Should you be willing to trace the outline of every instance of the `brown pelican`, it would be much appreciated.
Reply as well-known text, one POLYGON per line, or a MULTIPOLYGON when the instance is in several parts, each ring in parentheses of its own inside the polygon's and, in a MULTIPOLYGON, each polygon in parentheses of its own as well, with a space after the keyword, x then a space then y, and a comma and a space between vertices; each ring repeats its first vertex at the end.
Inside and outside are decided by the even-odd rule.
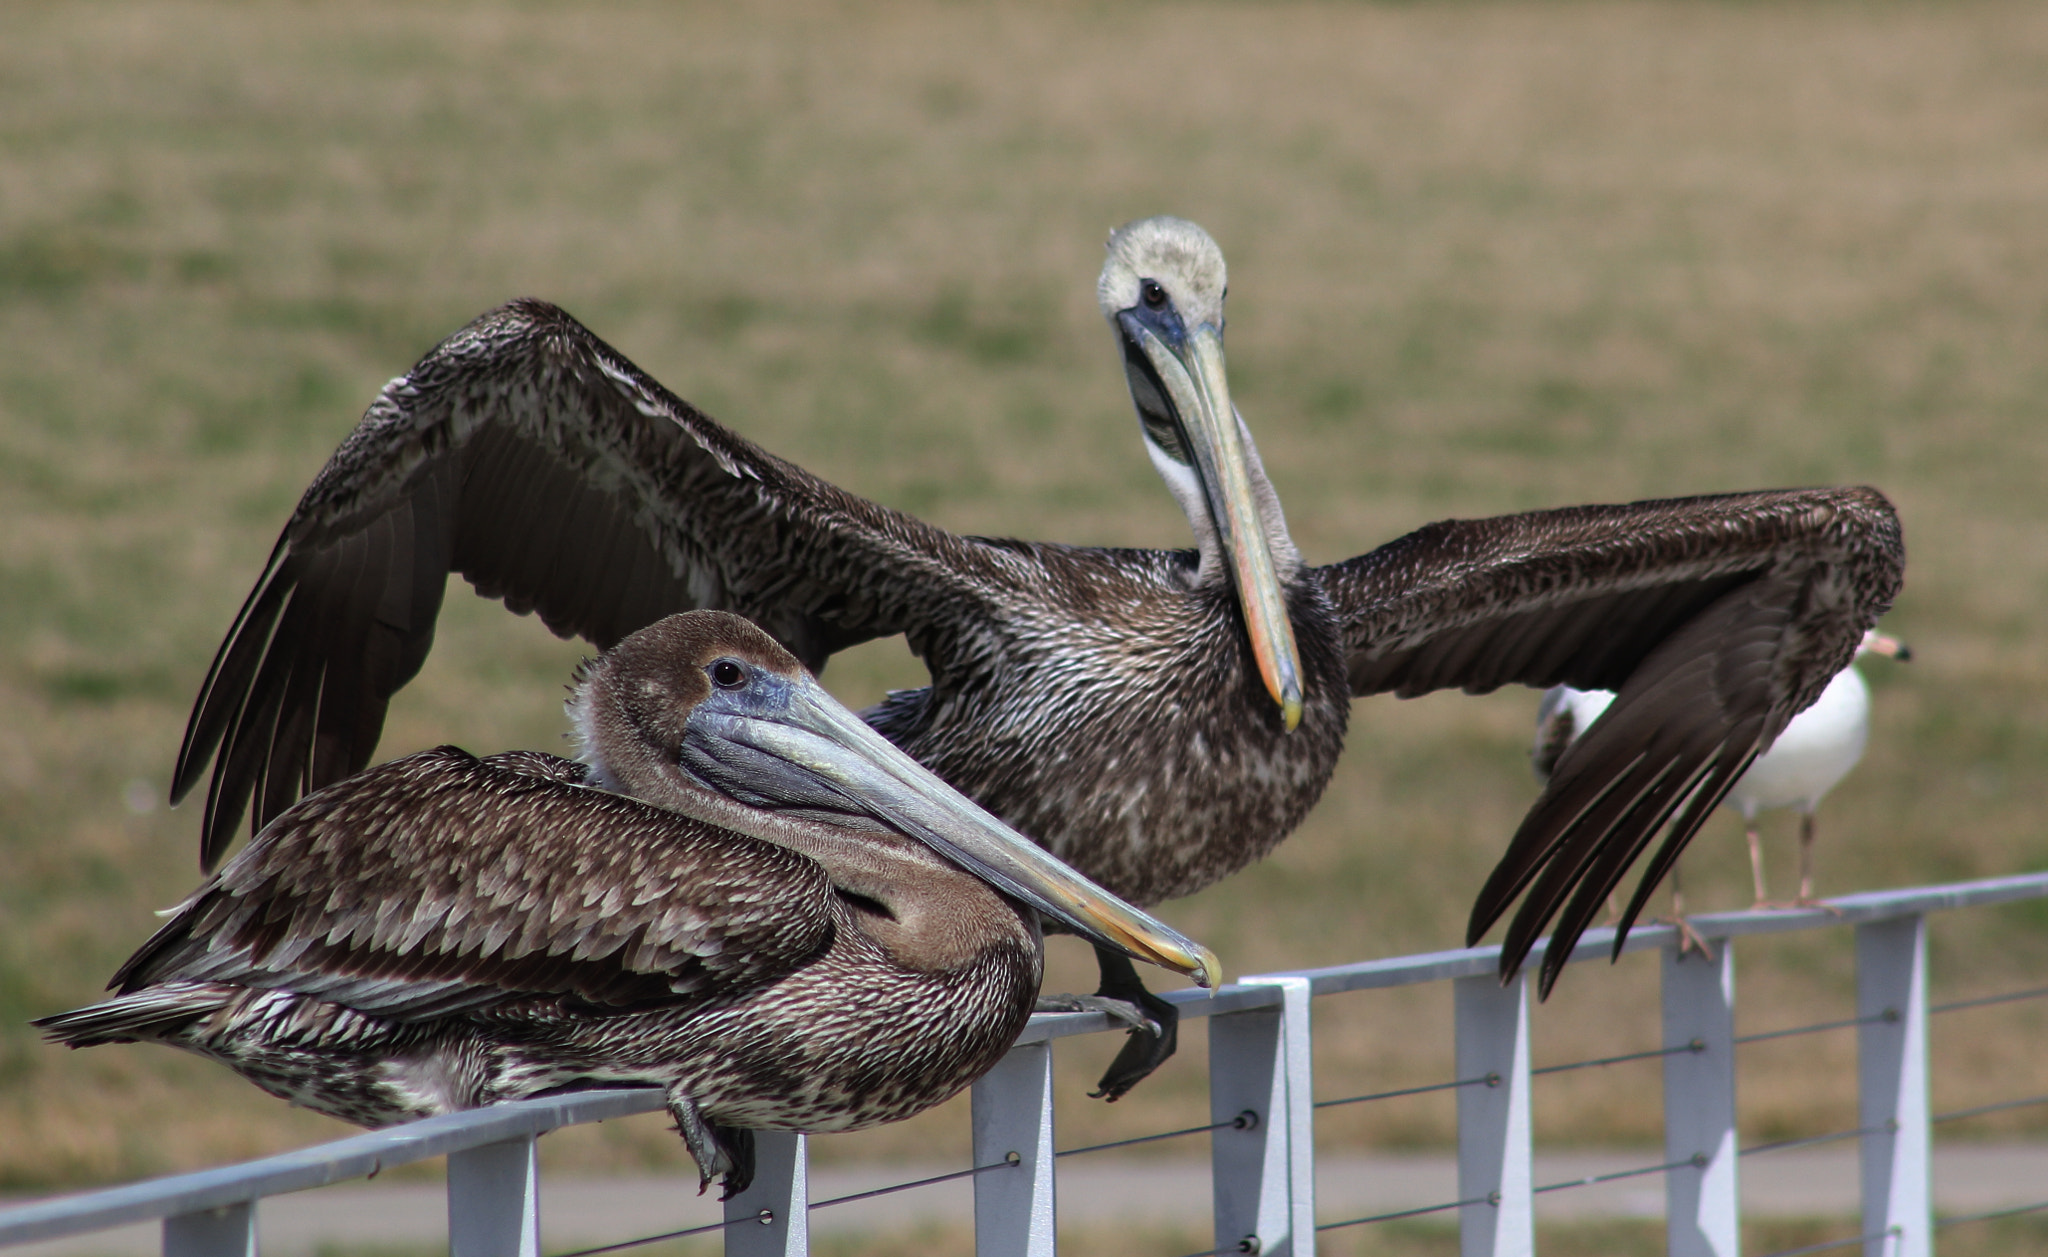
MULTIPOLYGON (((1272 850, 1318 799, 1340 751, 1352 696, 1563 683, 1621 690, 1607 733, 1580 742, 1523 824, 1472 911, 1475 940, 1526 890, 1503 949, 1502 973, 1514 973, 1548 921, 1559 921, 1541 976, 1546 993, 1580 932, 1681 799, 1694 798, 1645 874, 1639 901, 1750 758, 1837 673, 1899 586, 1904 550, 1892 506, 1874 489, 1809 489, 1586 507, 1433 524, 1361 556, 1320 568, 1303 562, 1227 386, 1223 354, 1224 257, 1193 223, 1159 217, 1114 232, 1097 292, 1120 352, 1147 452, 1184 509, 1195 537, 1193 550, 1099 549, 955 535, 841 490, 749 443, 678 398, 554 306, 521 300, 481 316, 388 385, 302 498, 201 687, 174 774, 173 799, 192 789, 213 757, 202 859, 218 859, 251 798, 259 826, 299 795, 367 763, 390 695, 416 673, 428 650, 448 571, 462 572, 481 593, 602 645, 678 607, 722 606, 752 618, 815 671, 836 649, 902 632, 932 679, 864 713, 877 730, 971 797, 1123 897, 1144 906, 1197 891, 1272 850)), ((1170 1005, 1146 995, 1128 963, 1105 952, 1103 995, 1141 1003, 1168 1028, 1153 1045, 1134 1039, 1103 1081, 1112 1098, 1171 1050, 1170 1005)))
POLYGON ((449 746, 395 760, 312 794, 284 812, 181 906, 112 979, 117 998, 36 1023, 71 1046, 141 1040, 169 1043, 221 1060, 273 1095, 373 1127, 503 1100, 608 1084, 659 1085, 705 1181, 723 1173, 729 1194, 751 1178, 751 1129, 846 1131, 911 1116, 966 1087, 1006 1053, 1032 1011, 1041 976, 1040 912, 1104 946, 1213 982, 1214 956, 1080 877, 940 781, 833 700, 770 638, 736 615, 694 611, 633 633, 584 673, 571 709, 586 751, 583 763, 532 752, 478 759, 449 746))
MULTIPOLYGON (((1752 909, 1815 907, 1812 854, 1816 811, 1821 799, 1861 761, 1869 733, 1870 696, 1867 684, 1853 664, 1835 675, 1812 705, 1799 712, 1727 792, 1725 803, 1743 816, 1755 895, 1752 909), (1799 814, 1799 893, 1793 901, 1771 902, 1766 890, 1757 814, 1762 811, 1790 807, 1799 814)), ((1539 708, 1532 764, 1540 780, 1547 779, 1563 750, 1596 720, 1614 700, 1612 692, 1558 685, 1545 692, 1539 708)), ((1856 655, 1874 653, 1907 662, 1912 654, 1902 641, 1873 630, 1866 633, 1856 655)), ((1688 945, 1708 950, 1685 918, 1677 861, 1670 870, 1674 918, 1688 945)))

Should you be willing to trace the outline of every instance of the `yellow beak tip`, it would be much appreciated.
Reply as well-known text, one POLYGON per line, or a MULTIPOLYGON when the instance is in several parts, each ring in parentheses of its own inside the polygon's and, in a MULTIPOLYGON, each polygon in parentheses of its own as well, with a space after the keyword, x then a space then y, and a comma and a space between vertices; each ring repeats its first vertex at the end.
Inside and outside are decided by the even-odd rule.
POLYGON ((1303 711, 1302 704, 1298 696, 1290 695, 1281 700, 1284 729, 1291 734, 1299 726, 1303 711))

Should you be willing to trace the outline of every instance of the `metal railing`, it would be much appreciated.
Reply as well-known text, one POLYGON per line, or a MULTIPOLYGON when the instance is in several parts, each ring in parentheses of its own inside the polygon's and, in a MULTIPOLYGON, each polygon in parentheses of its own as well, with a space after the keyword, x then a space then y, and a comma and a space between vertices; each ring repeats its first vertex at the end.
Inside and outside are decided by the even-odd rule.
MULTIPOLYGON (((1210 1123, 1055 1152, 1051 1055, 1056 1038, 1121 1029, 1100 1013, 1035 1016, 1010 1054, 972 1089, 972 1165, 956 1173, 880 1189, 886 1192, 972 1176, 977 1253, 985 1257, 1051 1257, 1055 1250, 1055 1166, 1058 1158, 1205 1132, 1211 1139, 1214 1253, 1310 1255, 1317 1232, 1456 1210, 1464 1255, 1533 1253, 1535 1196, 1619 1179, 1663 1175, 1669 1252, 1675 1257, 1729 1257, 1739 1251, 1739 1161, 1793 1146, 1852 1138, 1860 1142, 1862 1218, 1857 1233, 1797 1253, 1861 1245, 1871 1257, 1927 1257, 1938 1226, 1971 1218, 1935 1219, 1931 1205, 1931 1130, 1935 1124, 2048 1101, 2043 1095, 1934 1115, 1928 1103, 1927 1018, 1937 1013, 2048 994, 2048 987, 1930 1006, 1927 999, 1926 914, 2048 896, 2048 873, 1845 897, 1818 909, 1702 915, 1692 925, 1710 940, 1848 925, 1856 930, 1857 1010, 1853 1018, 1736 1036, 1733 949, 1717 944, 1713 960, 1680 956, 1673 927, 1653 924, 1633 931, 1623 951, 1662 950, 1662 1048, 1531 1070, 1527 982, 1497 983, 1498 948, 1471 948, 1250 978, 1213 992, 1169 992, 1183 1019, 1210 1018, 1210 1123), (1313 1119, 1316 1108, 1446 1090, 1457 1092, 1458 1186, 1455 1198, 1434 1206, 1318 1223, 1315 1213, 1313 1119), (1318 996, 1444 981, 1454 984, 1454 1075, 1443 1083, 1315 1102, 1310 1007, 1318 996), (1665 1145, 1661 1163, 1556 1183, 1534 1182, 1529 1084, 1541 1074, 1652 1058, 1662 1059, 1665 1145), (1744 1148, 1736 1140, 1736 1049, 1744 1043, 1853 1027, 1858 1037, 1859 1124, 1852 1130, 1744 1148)), ((609 1090, 520 1102, 408 1124, 253 1162, 40 1202, 0 1212, 0 1247, 162 1218, 165 1257, 255 1257, 257 1200, 372 1174, 404 1162, 446 1156, 449 1242, 453 1257, 540 1257, 536 1137, 554 1128, 658 1110, 658 1090, 609 1090)), ((807 1252, 809 1211, 881 1193, 810 1202, 803 1136, 759 1134, 755 1183, 724 1206, 724 1244, 733 1257, 796 1257, 807 1252)), ((1610 955, 1613 932, 1599 928, 1586 933, 1572 961, 1610 955)))

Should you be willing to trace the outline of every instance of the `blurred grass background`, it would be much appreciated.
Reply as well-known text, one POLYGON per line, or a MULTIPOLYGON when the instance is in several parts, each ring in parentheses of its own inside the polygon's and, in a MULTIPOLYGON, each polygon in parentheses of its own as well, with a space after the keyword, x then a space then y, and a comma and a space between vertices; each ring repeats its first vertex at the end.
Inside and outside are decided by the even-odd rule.
MULTIPOLYGON (((1791 484, 1872 482, 1899 504, 1913 560, 1891 627, 1917 649, 1909 668, 1870 663, 1877 728, 1867 760, 1821 814, 1823 893, 2047 868, 2048 488, 2048 9, 2025 3, 1595 3, 757 6, 138 3, 0 7, 0 1187, 71 1185, 218 1162, 341 1133, 198 1060, 143 1046, 68 1053, 40 1044, 25 1019, 82 1003, 195 879, 196 811, 161 804, 187 702, 296 496, 384 382, 477 312, 518 294, 557 300, 662 381, 750 437, 851 489, 961 531, 1111 544, 1184 545, 1185 525, 1143 456, 1092 288, 1108 228, 1159 211, 1204 222, 1232 260, 1231 377, 1305 555, 1329 562, 1443 516, 1791 484)), ((1534 694, 1361 703, 1338 777, 1314 817, 1272 860, 1164 914, 1219 950, 1234 974, 1456 945, 1471 897, 1535 790, 1524 759, 1534 694)), ((559 746, 559 697, 579 647, 456 589, 426 674, 396 700, 383 748, 559 746)), ((1449 1067, 1447 990, 1325 1000, 1316 1014, 1325 1095, 1439 1080, 1449 1067)), ((2048 1090, 2043 1011, 2024 1004, 1944 1018, 1935 1031, 1937 1110, 2048 1090)), ((1748 1048, 1741 1092, 1748 1138, 1854 1125, 1852 1036, 1748 1048)), ((1578 968, 1535 1018, 1538 1063, 1655 1044, 1655 963, 1578 968)), ((1743 945, 1743 1028, 1780 1026, 1849 1007, 1853 958, 1844 931, 1743 945)), ((2024 986, 2048 969, 2048 909, 2026 905, 1936 922, 1937 999, 2024 986)), ((1175 1064, 1114 1110, 1080 1098, 1110 1054, 1106 1041, 1064 1049, 1063 1143, 1207 1119, 1200 1026, 1175 1064)), ((1536 1094, 1539 1141, 1655 1143, 1658 1082, 1652 1064, 1549 1079, 1536 1094)), ((1454 1103, 1441 1097, 1324 1112, 1318 1135, 1328 1146, 1444 1146, 1454 1103)), ((551 1137, 552 1165, 681 1164, 678 1142, 652 1119, 551 1137)), ((947 1155, 965 1149, 964 1103, 900 1128, 819 1141, 817 1156, 947 1155)), ((1722 815, 1687 859, 1689 901, 1720 909, 1749 901, 1739 825, 1722 815)), ((825 680, 856 706, 922 675, 895 642, 839 658, 825 680)), ((1956 1138, 2041 1133, 2039 1110, 1973 1122, 1956 1138)), ((1092 984, 1087 954, 1055 941, 1053 989, 1092 984)), ((1768 831, 1776 885, 1791 886, 1791 821, 1768 831)))

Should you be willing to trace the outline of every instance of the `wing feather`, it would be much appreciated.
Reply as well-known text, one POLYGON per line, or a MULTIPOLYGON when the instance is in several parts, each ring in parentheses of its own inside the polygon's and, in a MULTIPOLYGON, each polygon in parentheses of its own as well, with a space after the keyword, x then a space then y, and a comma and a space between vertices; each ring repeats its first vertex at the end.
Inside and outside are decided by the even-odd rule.
POLYGON ((411 371, 388 384, 303 497, 201 686, 174 774, 172 800, 183 799, 213 761, 201 855, 208 868, 220 858, 252 797, 251 830, 265 825, 302 793, 337 781, 370 762, 390 696, 416 675, 430 648, 448 571, 460 571, 482 593, 602 648, 670 612, 713 606, 752 618, 816 672, 832 652, 871 638, 906 631, 940 683, 1000 593, 1027 578, 999 547, 952 535, 849 494, 755 447, 681 401, 555 306, 522 300, 488 313, 435 348, 411 371))
POLYGON ((532 753, 483 760, 446 747, 392 761, 299 802, 203 887, 121 968, 110 985, 124 994, 165 982, 210 981, 315 994, 382 1017, 418 1019, 544 997, 608 1009, 694 1002, 733 988, 774 980, 817 955, 834 937, 833 890, 823 868, 795 852, 620 796, 565 783, 571 771, 533 768, 549 758, 532 753))
POLYGON ((1903 576, 1904 550, 1896 513, 1875 489, 1849 488, 1781 491, 1574 508, 1477 521, 1446 520, 1320 573, 1345 627, 1349 682, 1354 695, 1387 692, 1408 696, 1453 687, 1480 694, 1510 683, 1619 691, 1610 710, 1564 753, 1474 905, 1468 933, 1474 943, 1525 894, 1503 944, 1502 978, 1514 975, 1546 926, 1558 923, 1539 984, 1546 994, 1609 893, 1668 821, 1672 826, 1643 875, 1617 937, 1616 950, 1658 881, 1746 766, 1850 662, 1863 632, 1890 606, 1903 576))

